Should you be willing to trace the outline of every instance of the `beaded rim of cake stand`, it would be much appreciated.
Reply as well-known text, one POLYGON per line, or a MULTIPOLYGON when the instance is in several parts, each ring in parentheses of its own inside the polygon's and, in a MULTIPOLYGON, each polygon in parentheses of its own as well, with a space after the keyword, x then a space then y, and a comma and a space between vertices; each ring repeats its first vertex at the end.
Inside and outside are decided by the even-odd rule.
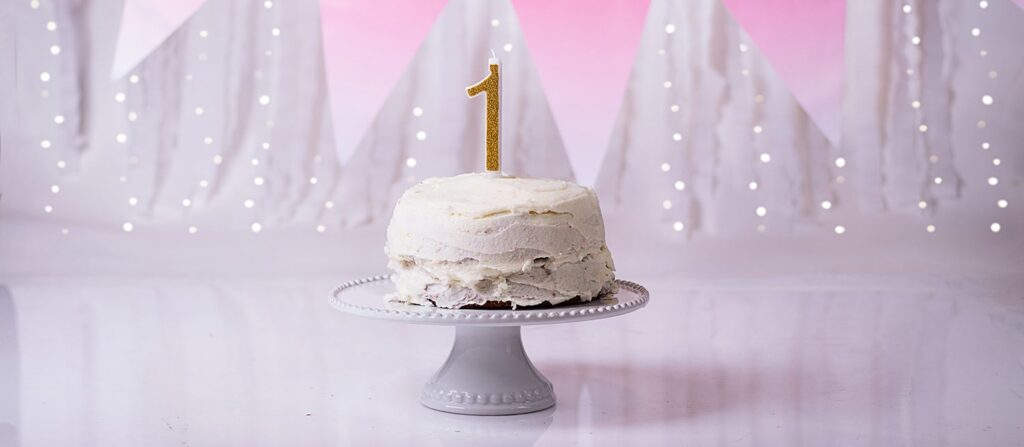
POLYGON ((497 310, 475 309, 448 309, 405 304, 396 304, 391 307, 368 306, 354 303, 342 299, 338 296, 346 290, 372 283, 391 279, 389 275, 376 275, 342 283, 334 289, 330 297, 330 304, 339 310, 362 315, 381 318, 393 318, 437 322, 442 323, 446 321, 477 321, 483 323, 508 323, 512 321, 589 317, 598 318, 604 314, 624 313, 630 310, 645 306, 649 300, 649 291, 643 286, 631 281, 617 279, 613 281, 621 288, 613 297, 621 293, 621 289, 625 289, 635 295, 627 300, 601 304, 611 300, 604 298, 561 309, 555 307, 544 309, 520 310, 503 309, 497 310), (401 307, 415 308, 415 310, 402 309, 401 307))

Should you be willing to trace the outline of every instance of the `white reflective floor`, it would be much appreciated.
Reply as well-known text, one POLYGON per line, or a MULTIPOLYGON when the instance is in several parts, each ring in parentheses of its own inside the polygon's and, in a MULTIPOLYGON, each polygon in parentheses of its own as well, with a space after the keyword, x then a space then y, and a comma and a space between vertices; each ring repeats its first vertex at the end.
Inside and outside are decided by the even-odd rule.
POLYGON ((351 317, 332 310, 325 299, 334 278, 283 281, 207 280, 28 279, 6 282, 0 292, 0 446, 274 445, 569 446, 735 445, 740 446, 1021 445, 1024 441, 1024 304, 1020 291, 988 282, 848 276, 697 283, 655 278, 632 278, 652 289, 652 303, 645 309, 619 318, 574 324, 524 328, 524 342, 535 364, 554 384, 559 404, 544 412, 512 417, 473 417, 438 413, 418 405, 419 387, 445 358, 452 336, 451 328, 412 326, 351 317))

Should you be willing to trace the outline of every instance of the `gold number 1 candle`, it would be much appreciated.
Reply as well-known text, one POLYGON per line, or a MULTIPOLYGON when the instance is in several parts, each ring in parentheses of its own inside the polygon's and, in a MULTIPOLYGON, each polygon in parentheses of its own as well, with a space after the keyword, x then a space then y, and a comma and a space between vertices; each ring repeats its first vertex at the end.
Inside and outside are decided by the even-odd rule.
POLYGON ((486 93, 486 133, 485 137, 486 147, 486 158, 485 167, 487 171, 496 172, 501 171, 500 139, 500 60, 494 56, 492 50, 492 56, 489 60, 489 75, 478 83, 467 88, 467 93, 471 98, 482 92, 486 93))

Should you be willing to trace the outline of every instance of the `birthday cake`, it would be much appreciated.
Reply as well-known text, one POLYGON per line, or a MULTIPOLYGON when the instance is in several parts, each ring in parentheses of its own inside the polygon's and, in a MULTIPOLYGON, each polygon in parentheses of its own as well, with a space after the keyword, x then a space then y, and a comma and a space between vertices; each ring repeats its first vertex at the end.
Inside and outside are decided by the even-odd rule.
POLYGON ((387 297, 388 301, 449 308, 512 308, 548 306, 590 301, 614 290, 614 265, 605 241, 603 220, 596 195, 592 189, 561 180, 522 178, 493 173, 473 173, 449 177, 428 179, 408 189, 398 201, 388 228, 385 250, 396 291, 387 297))

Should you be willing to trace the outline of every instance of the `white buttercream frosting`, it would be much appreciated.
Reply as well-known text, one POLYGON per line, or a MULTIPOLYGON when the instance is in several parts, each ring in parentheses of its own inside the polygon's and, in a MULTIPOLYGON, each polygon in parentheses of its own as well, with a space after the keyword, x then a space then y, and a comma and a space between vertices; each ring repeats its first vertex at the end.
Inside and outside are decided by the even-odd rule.
POLYGON ((496 301, 511 303, 513 307, 560 303, 576 298, 586 302, 613 288, 614 266, 605 242, 604 225, 597 198, 592 189, 561 180, 524 178, 475 172, 452 177, 428 179, 408 189, 399 200, 388 228, 388 239, 385 249, 397 291, 388 300, 451 308, 496 301))

